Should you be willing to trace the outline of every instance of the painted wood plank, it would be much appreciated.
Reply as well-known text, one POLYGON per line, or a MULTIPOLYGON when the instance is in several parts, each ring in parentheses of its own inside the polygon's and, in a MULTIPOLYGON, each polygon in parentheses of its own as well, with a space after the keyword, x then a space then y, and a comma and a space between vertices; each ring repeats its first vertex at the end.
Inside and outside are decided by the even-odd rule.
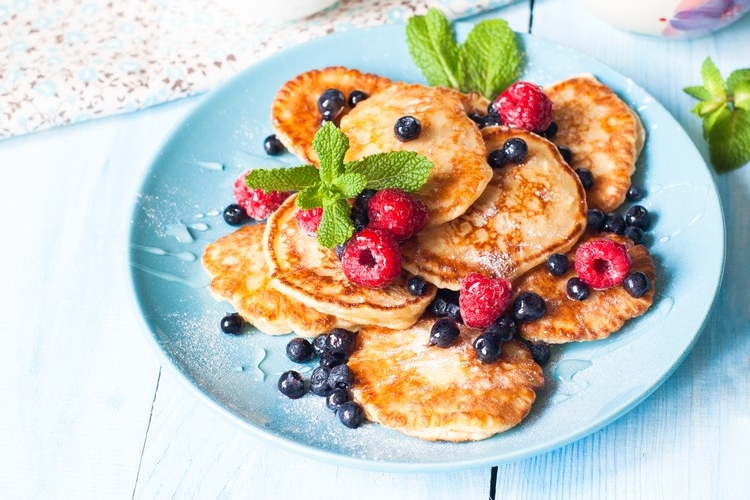
POLYGON ((0 258, 3 284, 1 330, 10 347, 0 350, 0 393, 7 404, 0 414, 0 433, 3 451, 0 455, 0 495, 4 498, 121 498, 131 496, 153 400, 158 366, 147 347, 129 303, 124 240, 132 201, 126 194, 143 172, 132 163, 145 165, 162 130, 150 128, 148 116, 131 119, 104 121, 5 142, 0 147, 0 162, 4 168, 1 211, 5 214, 0 258))

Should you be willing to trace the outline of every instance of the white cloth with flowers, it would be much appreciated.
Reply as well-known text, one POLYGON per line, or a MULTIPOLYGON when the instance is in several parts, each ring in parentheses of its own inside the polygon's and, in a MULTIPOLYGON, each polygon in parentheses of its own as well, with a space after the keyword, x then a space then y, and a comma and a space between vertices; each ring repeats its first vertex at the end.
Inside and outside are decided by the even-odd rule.
POLYGON ((271 26, 240 19, 207 0, 18 0, 0 4, 0 106, 0 139, 103 116, 132 111, 209 90, 247 66, 283 48, 337 31, 401 21, 414 14, 422 14, 430 7, 438 7, 454 19, 511 3, 516 0, 341 0, 332 7, 307 18, 271 26))

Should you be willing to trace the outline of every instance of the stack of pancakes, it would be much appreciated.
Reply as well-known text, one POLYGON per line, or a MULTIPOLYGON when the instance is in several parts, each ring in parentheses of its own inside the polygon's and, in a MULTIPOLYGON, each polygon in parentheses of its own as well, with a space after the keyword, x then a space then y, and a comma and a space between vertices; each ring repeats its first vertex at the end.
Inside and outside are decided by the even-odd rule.
POLYGON ((639 118, 614 92, 591 76, 574 77, 544 89, 554 103, 558 133, 550 140, 529 132, 504 126, 478 127, 468 113, 486 112, 488 101, 480 96, 442 88, 403 83, 339 66, 304 73, 285 83, 272 104, 272 125, 278 138, 305 163, 317 163, 311 144, 320 122, 316 99, 327 88, 364 91, 369 97, 339 116, 339 126, 351 142, 346 161, 381 152, 406 149, 423 154, 435 164, 426 183, 415 194, 431 211, 428 227, 402 244, 403 268, 400 277, 386 288, 372 289, 355 285, 345 277, 336 254, 297 228, 294 194, 263 224, 247 225, 207 246, 202 263, 212 278, 211 290, 218 298, 229 301, 244 318, 262 332, 274 335, 292 332, 309 338, 337 327, 358 330, 357 349, 348 363, 357 376, 352 392, 370 420, 423 439, 457 441, 483 439, 516 425, 529 413, 537 391, 544 385, 543 371, 520 339, 504 344, 501 360, 492 364, 478 362, 471 344, 480 331, 463 326, 458 341, 448 349, 431 346, 428 341, 434 319, 426 311, 438 288, 458 290, 464 275, 474 272, 511 281, 515 293, 531 290, 545 298, 548 313, 536 322, 522 324, 519 333, 525 340, 558 343, 604 338, 619 329, 626 320, 644 313, 653 302, 653 286, 643 297, 633 298, 620 287, 593 291, 586 301, 573 301, 566 297, 565 284, 574 271, 563 277, 550 276, 544 264, 549 254, 568 252, 571 260, 577 244, 593 237, 610 237, 628 245, 633 269, 642 271, 654 282, 654 266, 646 248, 610 234, 586 233, 587 210, 593 207, 610 213, 623 203, 645 138, 639 118), (521 137, 530 150, 524 163, 492 170, 486 157, 511 137, 521 137), (419 138, 405 143, 395 138, 392 125, 405 114, 417 117, 423 126, 419 138), (419 275, 429 284, 425 294, 413 297, 405 286, 411 276, 419 275), (585 191, 573 167, 587 168, 594 175, 594 185, 585 191), (558 145, 572 150, 571 167, 561 156, 558 145))

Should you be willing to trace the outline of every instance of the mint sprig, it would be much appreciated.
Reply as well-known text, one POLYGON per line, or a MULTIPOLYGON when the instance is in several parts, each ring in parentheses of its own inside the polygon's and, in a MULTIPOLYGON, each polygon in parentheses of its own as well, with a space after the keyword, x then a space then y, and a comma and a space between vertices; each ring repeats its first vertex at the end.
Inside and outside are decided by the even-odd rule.
POLYGON ((725 82, 714 62, 709 57, 704 60, 701 68, 702 86, 690 86, 682 89, 689 95, 701 101, 690 111, 702 119, 702 133, 708 144, 711 162, 717 173, 724 173, 739 168, 750 161, 750 68, 733 71, 725 82))
POLYGON ((493 98, 519 77, 521 57, 515 34, 510 28, 507 22, 501 19, 482 20, 472 28, 463 44, 459 44, 456 40, 454 30, 445 15, 439 9, 431 8, 426 14, 413 16, 407 21, 406 30, 407 48, 412 59, 422 72, 429 85, 450 87, 463 92, 475 91, 488 98, 493 98))
POLYGON ((376 154, 345 163, 344 158, 350 144, 346 135, 332 123, 328 122, 318 130, 311 145, 318 155, 320 168, 310 165, 288 168, 254 169, 246 177, 247 187, 269 191, 298 191, 296 204, 301 209, 323 208, 322 220, 317 232, 318 243, 328 248, 344 243, 353 235, 354 227, 351 218, 351 206, 347 200, 354 198, 366 188, 374 189, 397 188, 410 192, 417 191, 426 181, 434 164, 423 155, 409 151, 395 151, 376 154))

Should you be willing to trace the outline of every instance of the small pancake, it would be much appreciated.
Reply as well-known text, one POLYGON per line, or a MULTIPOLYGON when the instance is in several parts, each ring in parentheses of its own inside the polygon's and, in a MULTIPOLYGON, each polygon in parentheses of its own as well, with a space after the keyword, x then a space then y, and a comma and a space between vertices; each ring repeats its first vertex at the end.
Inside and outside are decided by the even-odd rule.
POLYGON ((202 260, 204 266, 211 278, 210 289, 217 299, 229 301, 243 318, 262 332, 272 335, 286 334, 293 331, 302 336, 311 337, 320 333, 326 333, 336 327, 350 328, 352 324, 340 320, 334 316, 319 312, 285 296, 271 286, 262 246, 262 240, 265 227, 261 224, 245 226, 230 234, 220 238, 206 247, 202 260))
MULTIPOLYGON (((313 70, 302 73, 288 81, 278 90, 272 103, 271 116, 272 127, 277 137, 288 150, 305 162, 318 164, 317 154, 312 148, 312 141, 320 127, 321 115, 317 106, 318 98, 326 89, 335 88, 342 91, 347 98, 352 91, 359 90, 369 95, 391 84, 388 78, 343 67, 329 67, 319 70, 313 70)), ((346 114, 351 108, 347 105, 342 113, 346 114)))
POLYGON ((588 207, 611 212, 624 202, 626 194, 631 184, 631 176, 635 172, 637 160, 645 140, 645 131, 637 114, 607 86, 601 83, 591 74, 563 80, 544 89, 554 104, 554 120, 558 126, 558 131, 552 139, 556 144, 566 147, 572 151, 571 167, 588 169, 593 175, 594 185, 586 191, 588 207))
POLYGON ((510 164, 495 170, 492 180, 480 197, 464 215, 446 224, 424 230, 402 245, 404 268, 441 288, 459 290, 462 279, 472 271, 494 278, 502 277, 511 281, 546 259, 549 254, 569 250, 585 229, 587 209, 584 192, 577 175, 563 160, 554 144, 532 133, 502 126, 492 126, 482 130, 489 151, 500 148, 508 138, 517 137, 526 141, 529 152, 525 162, 517 165, 510 164))
POLYGON ((284 294, 312 308, 358 325, 377 325, 392 328, 406 328, 417 321, 436 294, 436 287, 430 286, 425 294, 415 297, 407 289, 406 284, 411 275, 403 269, 395 282, 385 288, 373 289, 360 286, 350 281, 345 275, 335 252, 320 245, 315 237, 308 236, 300 231, 296 222, 296 195, 291 195, 268 220, 264 237, 264 251, 270 271, 272 286, 284 294))
POLYGON ((451 89, 436 87, 427 87, 417 84, 393 83, 359 104, 341 120, 341 129, 349 139, 350 146, 345 159, 349 161, 378 153, 401 150, 408 150, 422 154, 432 161, 434 165, 426 182, 413 196, 426 204, 430 214, 428 226, 435 226, 454 219, 463 213, 480 195, 492 177, 492 171, 487 163, 485 146, 477 125, 467 116, 464 105, 470 105, 471 98, 451 89), (415 139, 405 142, 398 139, 394 132, 394 126, 398 118, 408 115, 416 117, 421 122, 421 134, 415 139))
POLYGON ((619 330, 627 320, 644 314, 653 303, 654 293, 655 267, 647 249, 644 245, 634 245, 629 239, 610 234, 587 234, 580 243, 597 238, 608 237, 620 243, 627 245, 631 261, 629 273, 640 271, 646 274, 652 284, 650 288, 641 298, 634 298, 626 292, 622 285, 600 290, 591 289, 588 297, 582 301, 567 298, 566 289, 567 280, 577 275, 572 265, 576 247, 567 254, 571 265, 569 270, 564 276, 554 276, 546 270, 546 266, 541 265, 527 273, 513 284, 514 290, 520 291, 534 291, 544 298, 546 305, 546 314, 537 321, 519 324, 519 333, 523 338, 533 341, 542 341, 554 344, 602 339, 619 330))
POLYGON ((460 441, 481 440, 511 428, 527 416, 536 397, 535 391, 545 386, 542 368, 534 362, 528 349, 517 340, 504 344, 501 357, 497 362, 484 364, 476 358, 472 343, 480 331, 460 325, 461 333, 455 344, 445 349, 429 344, 430 331, 435 319, 423 319, 410 328, 401 331, 366 326, 358 334, 356 348, 348 363, 354 373, 355 381, 351 391, 354 400, 361 404, 368 419, 405 434, 427 440, 460 441))

